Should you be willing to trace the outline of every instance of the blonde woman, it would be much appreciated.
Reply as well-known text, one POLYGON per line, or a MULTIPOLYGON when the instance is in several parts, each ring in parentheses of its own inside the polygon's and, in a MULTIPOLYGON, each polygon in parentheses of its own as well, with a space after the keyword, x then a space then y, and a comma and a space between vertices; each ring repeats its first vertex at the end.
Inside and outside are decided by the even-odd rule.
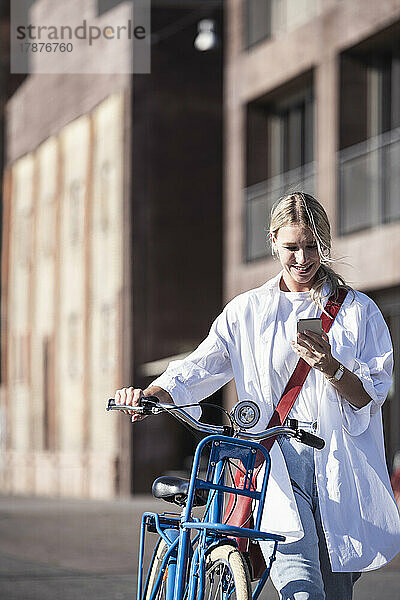
POLYGON ((282 198, 271 211, 270 236, 273 252, 281 264, 281 272, 263 285, 233 299, 214 322, 207 337, 193 353, 183 360, 171 363, 166 371, 146 389, 125 388, 116 392, 115 399, 118 404, 137 405, 143 395, 156 395, 162 400, 180 405, 200 402, 234 377, 239 400, 250 399, 259 404, 262 417, 254 431, 264 429, 300 357, 312 367, 289 416, 324 438, 326 445, 322 451, 316 451, 293 440, 283 440, 271 448, 272 468, 262 529, 286 535, 286 542, 278 547, 277 559, 271 569, 271 578, 282 599, 305 600, 350 600, 357 573, 384 566, 400 549, 400 518, 391 490, 384 454, 381 409, 391 383, 393 352, 389 333, 378 307, 365 294, 352 290, 333 269, 329 220, 322 205, 310 195, 296 192, 282 198), (297 335, 297 323, 300 318, 311 318, 320 316, 329 297, 337 295, 340 288, 347 289, 347 295, 328 334, 308 331, 297 335))

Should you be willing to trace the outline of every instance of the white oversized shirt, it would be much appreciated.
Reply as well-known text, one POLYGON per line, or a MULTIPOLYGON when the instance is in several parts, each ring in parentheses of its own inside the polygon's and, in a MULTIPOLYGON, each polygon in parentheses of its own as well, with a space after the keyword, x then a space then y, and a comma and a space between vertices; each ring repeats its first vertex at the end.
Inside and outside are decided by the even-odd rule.
MULTIPOLYGON (((289 292, 279 291, 278 305, 273 336, 274 340, 273 350, 270 354, 270 382, 273 404, 277 406, 287 383, 295 368, 299 358, 293 349, 290 342, 296 340, 298 319, 313 318, 319 316, 320 310, 316 304, 311 300, 308 292, 289 292)), ((317 371, 312 369, 308 375, 306 380, 294 405, 288 416, 303 422, 313 422, 317 420, 318 414, 318 405, 316 392, 317 384, 317 371)))
MULTIPOLYGON (((392 559, 400 551, 400 516, 390 485, 385 458, 380 408, 391 384, 393 353, 389 332, 380 311, 373 301, 363 293, 348 294, 328 334, 333 356, 359 377, 372 402, 358 410, 341 396, 320 372, 315 370, 318 433, 326 442, 324 449, 315 453, 316 478, 322 521, 333 571, 365 571, 378 568, 392 559)), ((281 273, 262 286, 240 295, 230 301, 214 322, 206 339, 184 360, 171 362, 165 373, 152 382, 169 392, 177 405, 196 403, 210 395, 234 377, 239 400, 251 399, 260 405, 261 419, 253 431, 261 431, 266 427, 274 407, 274 398, 271 356, 276 342, 275 336, 280 294, 281 273)), ((285 463, 278 444, 274 444, 271 451, 272 464, 262 528, 272 532, 281 532, 292 541, 302 536, 301 526, 285 463)))

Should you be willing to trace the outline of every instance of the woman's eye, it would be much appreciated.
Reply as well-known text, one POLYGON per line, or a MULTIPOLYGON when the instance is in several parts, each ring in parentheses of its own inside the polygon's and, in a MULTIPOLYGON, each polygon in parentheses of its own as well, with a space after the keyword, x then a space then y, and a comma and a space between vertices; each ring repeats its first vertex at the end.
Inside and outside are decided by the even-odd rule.
MULTIPOLYGON (((298 251, 298 247, 294 246, 290 246, 286 245, 283 247, 289 251, 293 252, 297 252, 298 251)), ((315 244, 311 245, 308 245, 306 249, 315 250, 317 249, 317 245, 315 244)))

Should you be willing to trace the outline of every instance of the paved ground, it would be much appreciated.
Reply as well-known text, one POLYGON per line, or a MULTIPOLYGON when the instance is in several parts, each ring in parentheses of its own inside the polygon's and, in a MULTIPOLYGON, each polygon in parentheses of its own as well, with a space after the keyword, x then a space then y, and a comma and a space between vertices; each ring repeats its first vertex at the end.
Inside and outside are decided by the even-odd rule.
MULTIPOLYGON (((131 600, 135 599, 137 554, 140 514, 145 510, 165 510, 169 506, 146 496, 124 501, 104 502, 0 497, 0 600, 112 600, 131 600)), ((384 569, 363 575, 356 587, 354 600, 396 600, 400 598, 400 556, 384 569)), ((272 588, 268 587, 263 595, 263 600, 272 600, 278 598, 272 588)))

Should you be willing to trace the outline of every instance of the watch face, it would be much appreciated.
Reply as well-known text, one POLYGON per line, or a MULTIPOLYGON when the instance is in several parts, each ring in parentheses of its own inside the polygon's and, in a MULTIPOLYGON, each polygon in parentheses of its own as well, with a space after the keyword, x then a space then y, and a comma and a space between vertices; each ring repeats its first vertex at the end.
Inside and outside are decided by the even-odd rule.
POLYGON ((334 378, 338 381, 340 380, 344 373, 344 369, 343 365, 340 365, 337 370, 335 374, 334 373, 334 378))

